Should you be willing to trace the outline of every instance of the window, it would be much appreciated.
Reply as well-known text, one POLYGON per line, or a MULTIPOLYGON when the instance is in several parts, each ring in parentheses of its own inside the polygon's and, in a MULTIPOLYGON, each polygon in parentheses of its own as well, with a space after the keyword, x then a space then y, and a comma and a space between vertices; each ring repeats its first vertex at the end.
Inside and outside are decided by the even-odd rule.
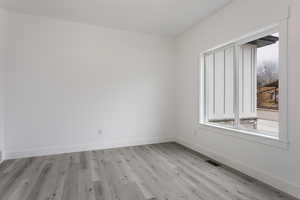
POLYGON ((201 123, 224 128, 237 130, 242 133, 247 133, 272 139, 287 141, 286 124, 286 76, 286 49, 287 38, 286 23, 281 23, 280 25, 276 25, 223 46, 207 51, 201 55, 201 111, 200 119, 201 123))

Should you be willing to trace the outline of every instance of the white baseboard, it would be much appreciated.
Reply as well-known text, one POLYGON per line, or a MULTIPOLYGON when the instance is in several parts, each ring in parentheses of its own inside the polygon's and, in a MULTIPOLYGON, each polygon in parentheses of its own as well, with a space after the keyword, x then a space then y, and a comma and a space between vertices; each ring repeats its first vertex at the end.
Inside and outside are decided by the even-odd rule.
POLYGON ((152 138, 148 138, 129 140, 113 141, 105 142, 90 144, 82 144, 62 147, 62 146, 40 148, 36 149, 28 149, 21 151, 6 151, 5 154, 5 160, 12 159, 25 158, 32 157, 43 156, 59 154, 85 151, 96 150, 109 149, 123 147, 134 146, 150 144, 161 143, 166 142, 170 142, 174 141, 174 138, 168 137, 170 138, 163 137, 165 138, 156 137, 152 138))
POLYGON ((271 175, 261 171, 257 169, 251 168, 237 161, 232 160, 224 157, 217 153, 212 152, 206 150, 198 145, 193 144, 190 142, 180 139, 176 139, 175 141, 180 144, 196 151, 217 161, 221 163, 239 171, 264 183, 265 183, 281 191, 297 198, 300 199, 300 186, 293 184, 287 182, 277 177, 275 177, 271 175))

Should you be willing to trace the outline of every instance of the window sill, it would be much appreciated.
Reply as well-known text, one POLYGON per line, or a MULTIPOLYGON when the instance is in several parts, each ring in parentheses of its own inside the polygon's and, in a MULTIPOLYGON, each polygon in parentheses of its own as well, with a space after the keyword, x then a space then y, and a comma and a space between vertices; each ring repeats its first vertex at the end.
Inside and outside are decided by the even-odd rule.
POLYGON ((256 133, 257 132, 246 131, 248 130, 243 130, 227 127, 225 127, 213 124, 207 123, 200 123, 201 129, 205 129, 211 131, 215 133, 222 134, 234 137, 238 137, 238 138, 249 141, 266 145, 276 147, 281 149, 288 150, 289 144, 289 142, 281 140, 275 137, 270 136, 256 133))

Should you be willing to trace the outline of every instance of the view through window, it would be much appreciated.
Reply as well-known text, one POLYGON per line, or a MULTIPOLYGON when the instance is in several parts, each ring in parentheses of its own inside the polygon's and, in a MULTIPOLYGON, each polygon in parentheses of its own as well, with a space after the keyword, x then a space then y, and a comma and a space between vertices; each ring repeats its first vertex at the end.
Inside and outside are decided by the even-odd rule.
MULTIPOLYGON (((254 63, 254 87, 252 90, 257 90, 254 92, 256 95, 254 104, 255 109, 253 114, 254 118, 250 120, 245 119, 245 120, 241 117, 240 123, 242 128, 253 129, 268 135, 278 137, 279 125, 278 121, 279 115, 279 33, 274 33, 276 34, 269 35, 250 42, 246 45, 253 45, 254 51, 254 55, 252 59, 254 63)), ((243 117, 247 118, 247 113, 243 117)), ((247 74, 243 75, 247 77, 247 74)), ((244 104, 246 101, 244 98, 244 104)), ((248 88, 243 88, 246 90, 248 88)))
POLYGON ((204 111, 204 115, 205 121, 216 125, 234 128, 242 129, 274 137, 278 137, 279 127, 279 62, 279 33, 273 33, 240 45, 234 44, 211 51, 204 54, 204 111))

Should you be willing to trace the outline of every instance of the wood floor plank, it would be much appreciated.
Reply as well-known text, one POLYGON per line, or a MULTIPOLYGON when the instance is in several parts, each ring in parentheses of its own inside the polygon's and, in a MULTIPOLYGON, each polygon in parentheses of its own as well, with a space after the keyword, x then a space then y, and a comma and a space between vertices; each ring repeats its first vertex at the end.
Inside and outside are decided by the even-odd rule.
POLYGON ((137 184, 137 186, 142 193, 145 199, 155 199, 155 195, 152 194, 145 186, 142 180, 137 174, 135 171, 135 169, 129 166, 131 165, 128 164, 128 160, 126 160, 126 158, 124 154, 125 152, 120 149, 118 154, 117 155, 121 161, 120 164, 124 170, 124 172, 128 178, 130 182, 133 182, 137 184))
POLYGON ((79 179, 79 199, 90 200, 96 200, 95 193, 94 183, 92 180, 92 176, 91 167, 88 161, 88 152, 82 152, 80 156, 80 160, 79 179))
POLYGON ((13 165, 15 162, 15 160, 6 160, 8 161, 4 161, 0 166, 0 179, 4 174, 8 173, 12 168, 13 170, 13 165))
POLYGON ((26 199, 27 200, 37 200, 39 196, 40 195, 42 190, 41 190, 43 186, 46 181, 47 176, 49 173, 53 165, 52 163, 47 163, 43 168, 39 176, 35 185, 29 195, 26 199))
POLYGON ((21 178, 22 176, 30 166, 33 163, 34 159, 32 158, 28 159, 23 159, 19 164, 15 166, 13 170, 4 178, 2 180, 0 183, 0 199, 5 199, 9 192, 12 191, 15 186, 21 178))
POLYGON ((71 160, 72 159, 65 158, 63 159, 56 159, 59 165, 58 177, 56 180, 55 186, 54 187, 52 191, 53 191, 53 193, 49 200, 61 200, 63 195, 66 178, 68 174, 69 167, 71 160))
MULTIPOLYGON (((183 162, 179 159, 177 157, 178 154, 175 154, 161 151, 162 154, 165 154, 165 159, 167 159, 167 162, 172 163, 177 167, 173 170, 175 170, 182 174, 182 176, 186 177, 188 179, 199 188, 199 187, 205 189, 211 193, 210 195, 212 195, 215 197, 221 198, 225 200, 235 199, 239 199, 238 198, 237 196, 230 193, 228 191, 224 186, 224 185, 219 184, 216 180, 209 177, 209 173, 202 172, 201 168, 193 167, 195 166, 191 165, 188 161, 183 162)), ((154 148, 150 145, 149 148, 153 148, 154 151, 160 151, 159 148, 154 148)))
POLYGON ((34 162, 29 169, 25 171, 19 179, 20 180, 16 181, 14 186, 10 187, 9 192, 10 193, 7 197, 8 200, 21 199, 27 199, 25 198, 29 195, 33 188, 35 184, 38 179, 40 173, 43 167, 43 163, 46 161, 42 158, 36 158, 34 162))
POLYGON ((149 186, 149 185, 151 181, 148 180, 150 180, 146 175, 146 174, 142 169, 142 167, 138 165, 138 162, 135 162, 134 159, 135 159, 133 155, 130 155, 130 151, 129 148, 123 148, 125 149, 121 149, 120 155, 128 167, 131 174, 132 179, 131 180, 137 184, 140 188, 143 194, 146 199, 159 199, 156 197, 160 195, 160 193, 153 192, 156 190, 152 188, 154 187, 149 186))
MULTIPOLYGON (((106 173, 108 172, 105 170, 104 151, 100 151, 96 152, 93 152, 94 158, 96 162, 95 163, 96 175, 98 182, 97 180, 98 187, 96 184, 95 187, 97 186, 97 189, 99 189, 99 184, 103 192, 101 193, 100 194, 103 195, 105 200, 111 200, 115 199, 114 188, 110 186, 110 179, 108 179, 106 173)), ((97 198, 101 198, 98 193, 95 192, 95 197, 97 198)))
POLYGON ((78 156, 77 154, 73 154, 76 156, 72 156, 71 159, 67 173, 67 176, 65 182, 62 196, 61 200, 79 200, 79 191, 78 187, 79 179, 79 173, 78 173, 80 168, 78 156))
POLYGON ((175 143, 158 144, 103 150, 82 152, 6 161, 0 165, 0 200, 296 200, 294 198, 240 173, 223 166, 213 166, 207 162, 208 158, 175 143))
POLYGON ((165 194, 164 189, 160 182, 159 181, 159 177, 158 177, 151 172, 150 166, 145 165, 140 159, 140 158, 136 156, 132 148, 126 148, 128 149, 124 149, 125 153, 124 155, 126 159, 126 162, 130 165, 131 169, 132 167, 139 178, 140 178, 144 188, 153 196, 158 199, 168 199, 169 194, 165 194))

